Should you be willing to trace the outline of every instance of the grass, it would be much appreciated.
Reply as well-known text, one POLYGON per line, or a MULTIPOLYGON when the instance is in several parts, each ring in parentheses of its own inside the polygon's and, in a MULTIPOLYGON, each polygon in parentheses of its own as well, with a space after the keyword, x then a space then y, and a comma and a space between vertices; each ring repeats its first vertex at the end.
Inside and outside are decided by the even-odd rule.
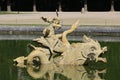
POLYGON ((0 11, 0 14, 17 14, 19 12, 12 12, 4 11, 0 11))
POLYGON ((0 11, 0 14, 25 14, 29 12, 25 12, 15 11, 10 11, 12 12, 8 11, 0 11))

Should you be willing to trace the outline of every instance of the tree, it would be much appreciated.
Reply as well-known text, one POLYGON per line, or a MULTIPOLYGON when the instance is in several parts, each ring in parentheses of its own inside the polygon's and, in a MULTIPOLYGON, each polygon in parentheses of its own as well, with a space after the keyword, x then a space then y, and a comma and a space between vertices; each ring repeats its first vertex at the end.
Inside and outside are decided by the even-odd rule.
POLYGON ((11 0, 7 0, 6 3, 7 1, 7 11, 9 11, 10 13, 11 9, 11 0))
POLYGON ((33 11, 37 11, 36 8, 36 0, 33 0, 33 11))

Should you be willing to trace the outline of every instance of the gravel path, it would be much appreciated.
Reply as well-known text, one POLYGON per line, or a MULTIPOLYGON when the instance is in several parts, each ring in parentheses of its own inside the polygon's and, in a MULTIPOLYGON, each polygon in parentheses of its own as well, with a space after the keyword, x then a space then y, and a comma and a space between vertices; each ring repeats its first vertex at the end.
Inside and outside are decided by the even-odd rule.
MULTIPOLYGON (((65 25, 72 25, 78 18, 80 21, 80 25, 110 25, 114 26, 112 25, 117 26, 115 25, 119 26, 120 24, 120 12, 83 12, 85 13, 77 12, 59 12, 59 15, 62 21, 62 24, 65 25)), ((0 14, 0 24, 43 24, 43 25, 47 23, 43 22, 41 18, 42 16, 47 17, 55 17, 56 15, 56 13, 54 12, 20 12, 19 14, 15 13, 17 14, 0 14)))

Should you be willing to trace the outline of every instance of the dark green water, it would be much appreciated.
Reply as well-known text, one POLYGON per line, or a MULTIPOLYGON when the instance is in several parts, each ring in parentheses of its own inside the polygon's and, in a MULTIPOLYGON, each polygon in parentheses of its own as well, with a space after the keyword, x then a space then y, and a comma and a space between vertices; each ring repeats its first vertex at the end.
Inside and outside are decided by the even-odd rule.
POLYGON ((101 42, 102 47, 103 46, 107 46, 108 47, 108 51, 106 52, 107 53, 101 56, 106 57, 108 62, 106 64, 100 63, 92 64, 92 63, 89 65, 90 67, 77 66, 77 70, 75 67, 71 66, 64 66, 63 71, 51 70, 50 67, 46 66, 41 67, 39 71, 35 74, 37 75, 38 72, 41 71, 39 75, 39 77, 36 78, 36 79, 29 74, 26 68, 19 68, 15 66, 13 66, 13 64, 12 60, 17 57, 20 56, 27 56, 30 51, 27 45, 32 42, 28 40, 0 40, 0 80, 51 80, 49 79, 54 80, 102 80, 100 79, 109 80, 119 80, 120 78, 120 42, 101 42), (102 68, 105 72, 99 72, 102 68), (42 73, 42 76, 40 76, 41 75, 42 73), (47 71, 44 71, 45 70, 47 71))

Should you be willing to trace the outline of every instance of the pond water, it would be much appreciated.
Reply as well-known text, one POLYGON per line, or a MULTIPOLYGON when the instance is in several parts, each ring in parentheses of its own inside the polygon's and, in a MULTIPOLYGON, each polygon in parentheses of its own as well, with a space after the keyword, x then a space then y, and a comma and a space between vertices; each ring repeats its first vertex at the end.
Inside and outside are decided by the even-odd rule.
POLYGON ((106 57, 108 62, 104 64, 105 63, 92 63, 92 62, 87 66, 60 66, 60 68, 53 69, 51 65, 42 65, 37 67, 39 68, 35 69, 34 69, 30 66, 25 67, 27 68, 20 68, 13 65, 13 59, 19 56, 26 56, 29 54, 30 50, 27 46, 30 42, 31 43, 33 42, 30 40, 0 40, 0 75, 0 80, 119 80, 120 78, 120 66, 120 42, 100 42, 102 46, 106 46, 108 47, 108 51, 106 52, 107 53, 101 56, 106 57))

